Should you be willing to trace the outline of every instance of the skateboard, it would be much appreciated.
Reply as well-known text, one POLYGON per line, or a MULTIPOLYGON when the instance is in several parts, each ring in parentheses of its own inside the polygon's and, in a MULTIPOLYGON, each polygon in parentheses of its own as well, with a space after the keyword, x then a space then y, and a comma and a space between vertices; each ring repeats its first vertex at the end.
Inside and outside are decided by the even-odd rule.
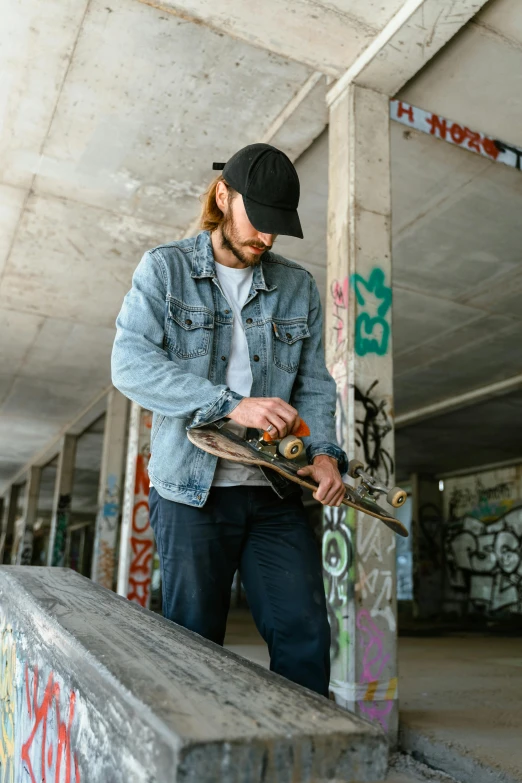
MULTIPOLYGON (((297 471, 303 466, 293 461, 303 452, 304 444, 300 438, 310 433, 303 421, 302 425, 295 435, 291 435, 279 440, 273 439, 266 431, 257 437, 244 439, 232 432, 212 426, 201 427, 188 430, 187 434, 189 441, 199 448, 218 457, 245 464, 254 465, 274 470, 288 479, 313 491, 318 486, 309 476, 298 476, 297 471)), ((408 532, 404 525, 378 504, 374 497, 385 493, 388 502, 395 508, 403 505, 407 496, 405 491, 397 487, 390 489, 381 484, 364 470, 363 464, 357 460, 351 460, 348 473, 353 479, 360 479, 360 486, 354 488, 345 484, 345 496, 342 503, 378 519, 399 535, 407 538, 408 532)))

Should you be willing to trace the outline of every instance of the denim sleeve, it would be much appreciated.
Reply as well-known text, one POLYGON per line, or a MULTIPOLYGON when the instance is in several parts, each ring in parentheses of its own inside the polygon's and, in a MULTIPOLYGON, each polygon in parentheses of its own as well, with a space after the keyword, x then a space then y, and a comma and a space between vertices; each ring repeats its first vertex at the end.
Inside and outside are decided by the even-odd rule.
POLYGON ((227 416, 243 398, 225 385, 215 385, 208 379, 188 372, 169 357, 163 347, 166 304, 167 278, 163 260, 158 254, 149 251, 144 255, 133 276, 132 287, 126 296, 116 322, 117 331, 112 352, 112 382, 123 394, 143 407, 168 417, 187 418, 191 427, 204 425, 227 416))
POLYGON ((337 444, 335 424, 336 402, 336 384, 326 368, 322 336, 323 320, 319 294, 314 279, 310 275, 310 306, 308 322, 310 336, 304 340, 298 372, 294 385, 290 402, 298 411, 300 416, 308 425, 312 434, 304 439, 309 464, 318 454, 326 454, 337 459, 341 476, 348 471, 348 462, 346 454, 337 444))

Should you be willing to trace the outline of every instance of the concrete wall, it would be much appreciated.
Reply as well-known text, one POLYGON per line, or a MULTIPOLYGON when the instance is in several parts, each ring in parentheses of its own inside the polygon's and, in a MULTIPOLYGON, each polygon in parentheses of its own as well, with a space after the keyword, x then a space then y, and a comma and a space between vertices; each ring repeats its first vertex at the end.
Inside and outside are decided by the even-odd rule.
POLYGON ((309 783, 313 781, 378 780, 385 776, 388 743, 380 730, 322 698, 139 607, 67 569, 0 567, 0 781, 12 783, 135 783, 218 783, 309 783))
POLYGON ((484 615, 499 618, 522 613, 522 465, 481 472, 473 475, 450 478, 445 481, 444 494, 444 514, 445 518, 444 541, 446 568, 444 611, 461 614, 484 615))

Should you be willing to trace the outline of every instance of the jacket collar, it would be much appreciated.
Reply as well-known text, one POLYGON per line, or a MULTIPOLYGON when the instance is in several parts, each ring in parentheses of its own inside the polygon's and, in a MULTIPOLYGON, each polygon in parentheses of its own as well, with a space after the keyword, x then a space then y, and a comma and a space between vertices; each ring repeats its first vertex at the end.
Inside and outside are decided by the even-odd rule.
MULTIPOLYGON (((197 235, 192 256, 192 267, 191 276, 194 278, 216 277, 216 270, 215 263, 209 231, 202 231, 197 235)), ((274 284, 267 284, 264 274, 263 261, 253 268, 252 287, 257 290, 272 291, 278 287, 274 284)))

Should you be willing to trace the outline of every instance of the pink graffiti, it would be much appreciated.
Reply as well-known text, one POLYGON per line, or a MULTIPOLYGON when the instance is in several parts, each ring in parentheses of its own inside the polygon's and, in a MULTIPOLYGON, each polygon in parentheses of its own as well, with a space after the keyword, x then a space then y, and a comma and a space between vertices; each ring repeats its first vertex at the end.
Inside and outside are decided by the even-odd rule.
MULTIPOLYGON (((392 657, 384 651, 384 634, 375 624, 366 609, 361 609, 357 617, 357 627, 361 633, 360 641, 363 653, 361 682, 369 684, 379 682, 384 669, 392 657)), ((362 713, 371 720, 378 721, 384 730, 388 730, 387 718, 393 707, 393 701, 379 702, 362 700, 357 703, 362 713)))
POLYGON ((342 282, 337 280, 332 283, 331 291, 333 302, 333 314, 335 321, 333 328, 337 332, 336 342, 338 347, 343 342, 344 336, 345 324, 344 315, 340 311, 348 309, 348 276, 342 282))

